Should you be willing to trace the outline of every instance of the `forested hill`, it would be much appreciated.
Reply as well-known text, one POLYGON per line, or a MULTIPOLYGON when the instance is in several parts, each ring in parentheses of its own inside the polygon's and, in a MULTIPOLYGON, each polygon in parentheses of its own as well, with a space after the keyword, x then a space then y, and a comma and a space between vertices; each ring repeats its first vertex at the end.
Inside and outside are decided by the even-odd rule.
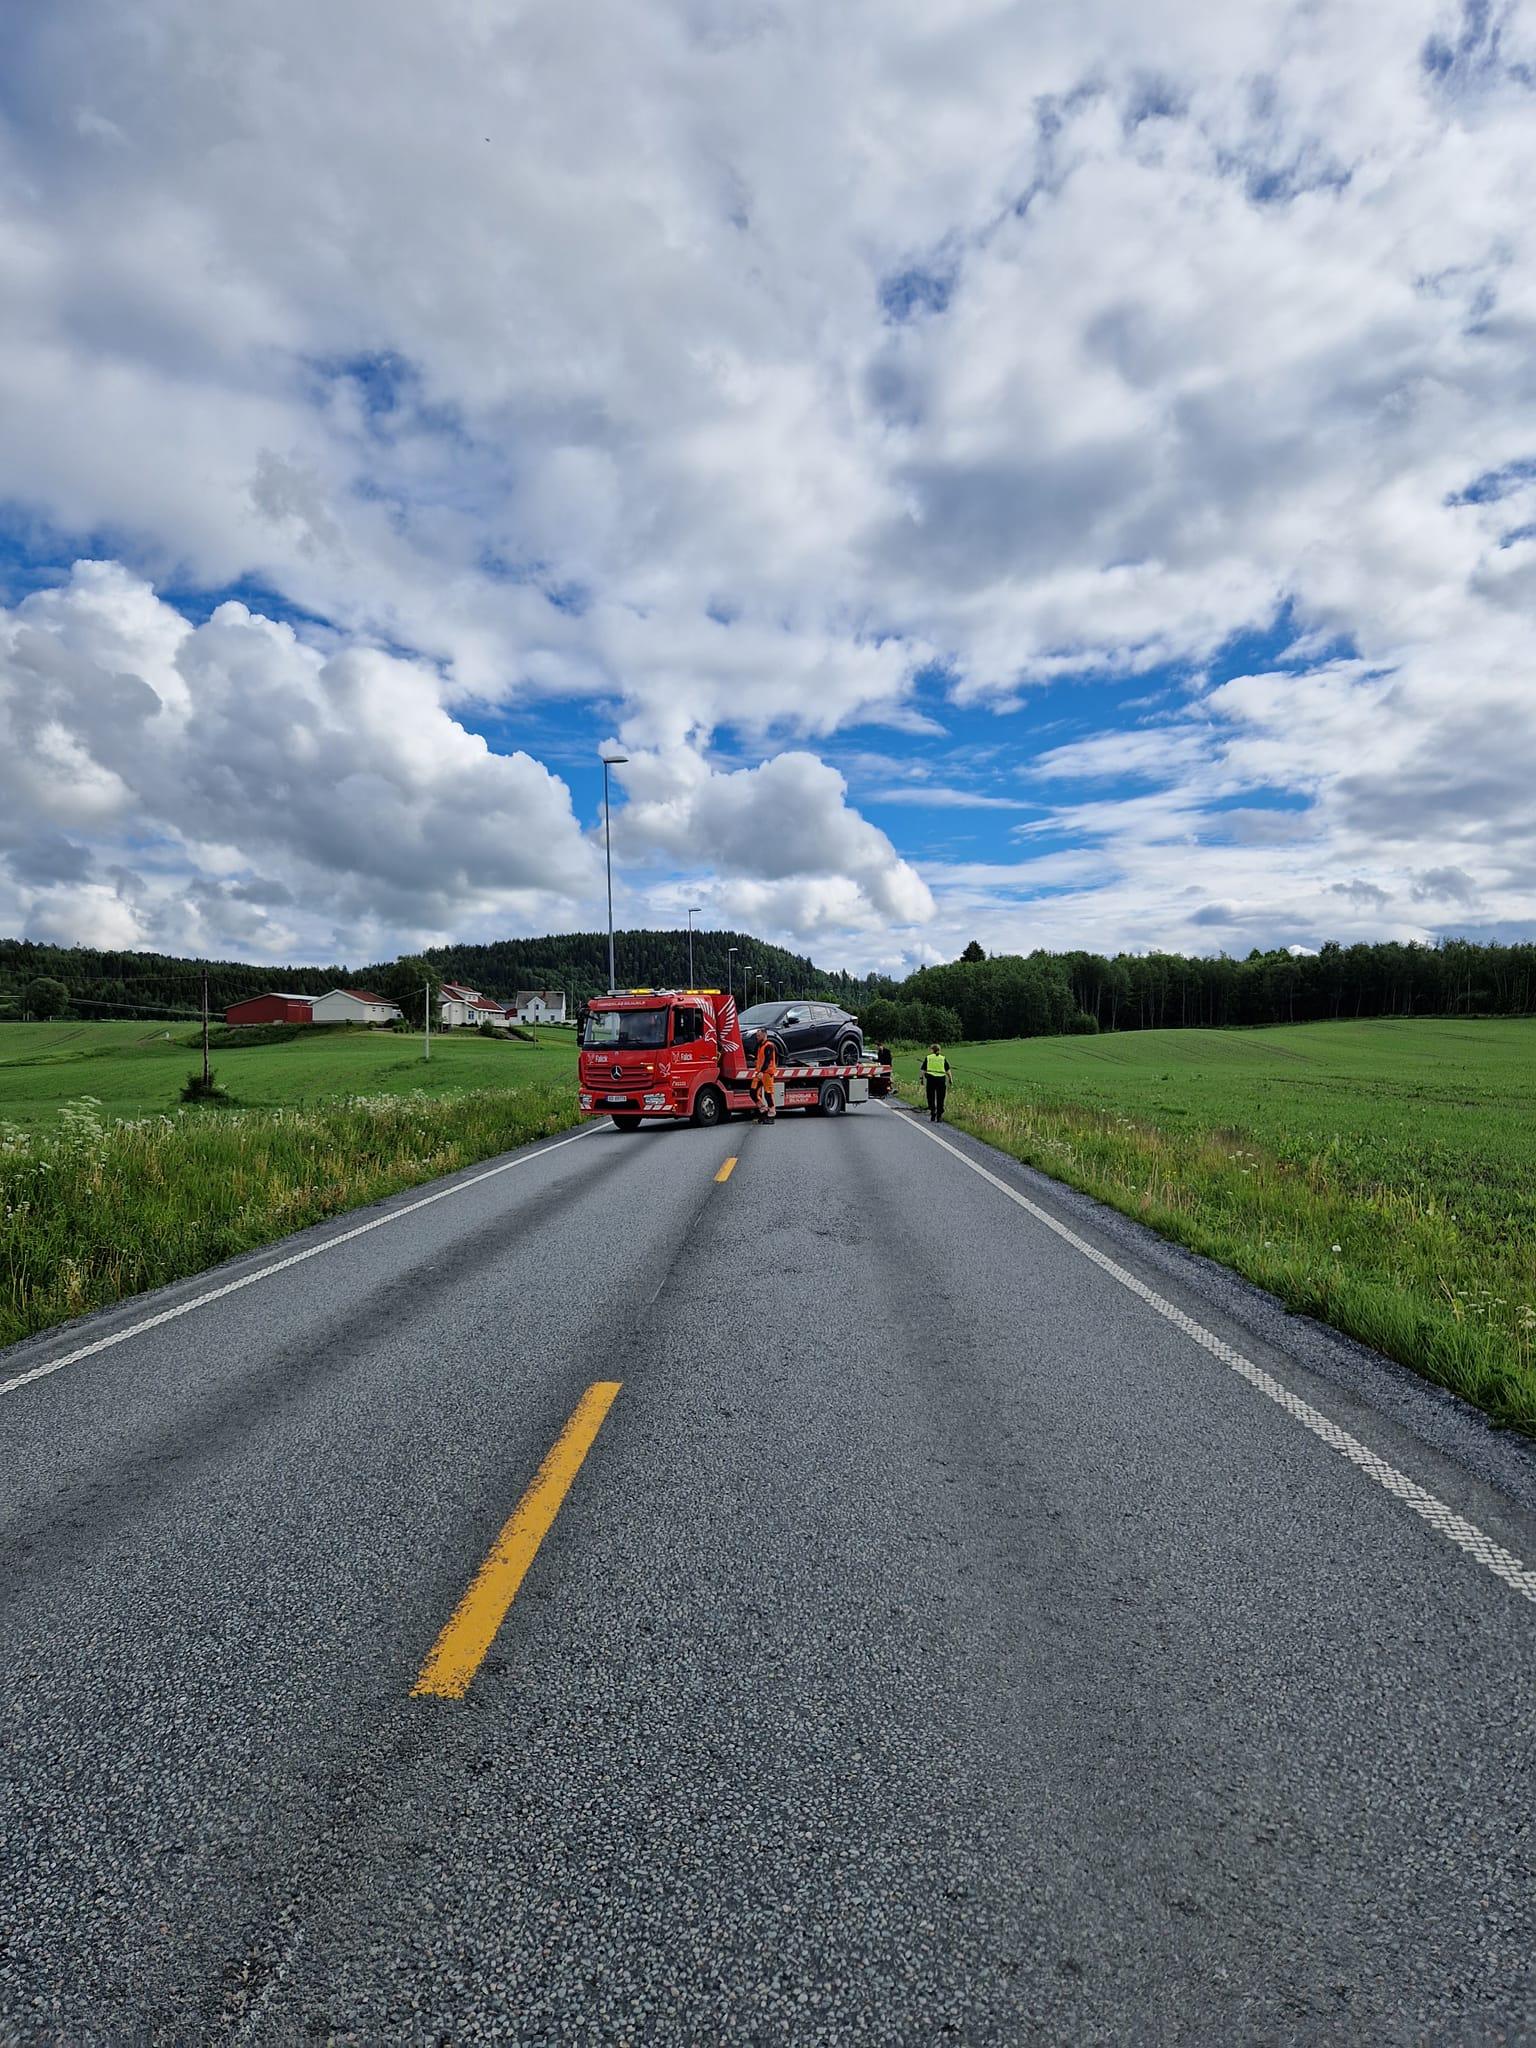
POLYGON ((69 995, 69 1007, 82 1016, 168 1016, 197 1013, 202 1001, 202 972, 208 970, 210 1006, 216 1011, 241 998, 273 990, 319 994, 350 979, 344 967, 277 967, 226 961, 202 961, 148 952, 112 951, 0 939, 0 1018, 19 1015, 25 990, 39 980, 61 983, 69 995))
MULTIPOLYGON (((607 933, 576 933, 439 948, 398 961, 309 967, 198 960, 151 953, 63 947, 0 939, 0 1017, 20 1015, 25 991, 39 979, 63 984, 72 1010, 83 1016, 163 1016, 200 1010, 203 972, 208 973, 210 1006, 216 1012, 245 997, 273 990, 316 995, 338 985, 370 987, 399 998, 418 989, 423 975, 466 982, 503 1001, 525 988, 560 988, 578 1002, 608 988, 607 933)), ((729 964, 739 996, 749 975, 753 994, 813 995, 850 1003, 889 983, 830 972, 799 956, 743 933, 695 932, 695 982, 724 987, 729 964)), ((680 985, 688 974, 688 933, 683 931, 628 930, 615 936, 618 985, 680 985)))
MULTIPOLYGON (((695 932, 694 982, 703 986, 732 986, 739 998, 808 996, 836 1001, 860 1015, 871 1039, 934 1037, 946 1040, 1189 1026, 1261 1025, 1360 1016, 1527 1014, 1536 1009, 1536 943, 1325 944, 1316 955, 1253 951, 1248 957, 1033 952, 988 957, 974 944, 958 962, 921 969, 900 983, 827 971, 806 958, 739 933, 695 932)), ((456 946, 357 967, 267 966, 0 941, 0 1017, 57 1014, 66 1007, 80 1017, 195 1015, 206 967, 212 1010, 269 990, 317 993, 338 985, 368 987, 408 1004, 426 979, 461 980, 503 1001, 528 988, 561 989, 578 1005, 608 987, 606 933, 575 933, 456 946), (51 1004, 27 995, 42 980, 55 985, 51 1004)), ((688 974, 688 934, 684 930, 630 930, 615 935, 618 986, 680 986, 688 974)))
MULTIPOLYGON (((512 939, 431 950, 424 954, 433 971, 505 998, 525 988, 563 988, 580 1000, 607 990, 608 983, 608 939, 603 932, 558 934, 534 939, 512 939)), ((740 999, 745 975, 753 977, 750 994, 755 998, 761 984, 768 996, 809 996, 848 1002, 894 985, 882 977, 858 977, 817 967, 809 958, 766 943, 746 933, 695 930, 693 942, 693 985, 724 988, 729 981, 740 999), (735 960, 728 959, 728 948, 736 948, 735 960)), ((684 930, 632 930, 615 933, 615 976, 619 988, 678 986, 687 982, 689 962, 688 932, 684 930)), ((383 975, 382 966, 359 972, 383 975)))

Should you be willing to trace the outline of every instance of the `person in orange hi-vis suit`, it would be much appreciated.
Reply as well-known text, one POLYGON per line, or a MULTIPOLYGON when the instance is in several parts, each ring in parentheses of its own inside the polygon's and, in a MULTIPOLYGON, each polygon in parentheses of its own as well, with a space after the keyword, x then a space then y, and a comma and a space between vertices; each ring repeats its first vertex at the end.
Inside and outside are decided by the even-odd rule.
POLYGON ((777 1050, 772 1040, 764 1036, 759 1043, 749 1085, 756 1107, 758 1121, 771 1123, 776 1117, 775 1088, 778 1077, 777 1050))

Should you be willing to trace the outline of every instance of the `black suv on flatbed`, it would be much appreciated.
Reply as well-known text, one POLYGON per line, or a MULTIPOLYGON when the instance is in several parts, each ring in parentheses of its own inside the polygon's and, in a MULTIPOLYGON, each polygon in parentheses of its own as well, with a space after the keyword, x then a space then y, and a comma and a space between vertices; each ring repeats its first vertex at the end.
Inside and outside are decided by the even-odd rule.
POLYGON ((758 1004, 740 1013, 744 1048, 753 1057, 763 1035, 776 1043, 781 1064, 801 1065, 824 1064, 848 1065, 864 1059, 862 1032, 855 1018, 831 1003, 801 1000, 758 1004))

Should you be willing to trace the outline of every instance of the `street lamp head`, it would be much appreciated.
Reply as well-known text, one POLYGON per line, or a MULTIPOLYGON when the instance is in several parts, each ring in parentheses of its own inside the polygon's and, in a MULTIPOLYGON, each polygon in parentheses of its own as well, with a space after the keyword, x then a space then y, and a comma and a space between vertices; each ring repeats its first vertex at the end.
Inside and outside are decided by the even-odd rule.
POLYGON ((629 757, 617 754, 600 754, 600 759, 605 767, 627 764, 629 757))

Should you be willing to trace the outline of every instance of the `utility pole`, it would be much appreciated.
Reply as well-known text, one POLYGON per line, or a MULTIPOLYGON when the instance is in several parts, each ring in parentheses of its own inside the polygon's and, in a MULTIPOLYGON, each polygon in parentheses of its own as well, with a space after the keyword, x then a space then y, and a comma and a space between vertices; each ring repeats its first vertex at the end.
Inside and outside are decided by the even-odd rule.
POLYGON ((423 1060, 429 1062, 431 1055, 430 1011, 431 1007, 431 984, 429 979, 424 982, 424 1043, 423 1060))
POLYGON ((688 923, 688 985, 690 989, 694 986, 694 974, 693 917, 701 911, 702 906, 690 906, 687 911, 688 923))
POLYGON ((604 803, 605 859, 607 881, 609 974, 609 993, 613 994, 616 988, 612 888, 610 805, 609 788, 609 771, 614 765, 626 765, 628 758, 620 755, 601 755, 604 771, 604 803))
POLYGON ((209 1036, 209 1001, 208 974, 206 968, 202 971, 202 1083, 205 1094, 211 1087, 209 1036))

